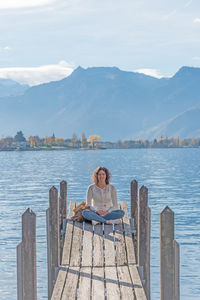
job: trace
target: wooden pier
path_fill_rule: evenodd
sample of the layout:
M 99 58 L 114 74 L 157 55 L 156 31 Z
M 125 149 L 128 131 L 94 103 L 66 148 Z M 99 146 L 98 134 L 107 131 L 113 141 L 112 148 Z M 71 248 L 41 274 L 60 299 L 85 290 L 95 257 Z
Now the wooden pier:
M 122 224 L 116 225 L 99 225 L 93 226 L 89 223 L 72 222 L 68 217 L 67 221 L 64 245 L 61 266 L 59 267 L 58 276 L 53 291 L 51 300 L 68 299 L 91 299 L 95 300 L 114 299 L 112 300 L 128 299 L 147 300 L 143 287 L 136 262 L 136 256 L 132 237 L 133 233 L 129 219 L 126 202 L 122 202 L 119 207 L 125 211 L 125 214 Z M 70 202 L 69 217 L 71 216 L 74 208 L 78 203 Z
M 80 202 L 70 202 L 68 217 L 67 213 L 67 184 L 64 180 L 60 184 L 60 197 L 56 188 L 52 187 L 49 192 L 49 207 L 46 212 L 47 222 L 47 246 L 48 268 L 48 300 L 55 300 L 90 300 L 115 300 L 119 299 L 150 300 L 151 296 L 150 287 L 150 209 L 148 205 L 148 190 L 144 185 L 138 190 L 137 180 L 132 180 L 130 187 L 130 201 L 131 207 L 129 216 L 126 202 L 120 202 L 118 207 L 126 212 L 120 225 L 108 225 L 104 224 L 94 226 L 88 222 L 81 223 L 72 221 L 73 210 Z M 167 206 L 161 213 L 161 300 L 180 300 L 179 283 L 179 249 L 178 244 L 174 239 L 174 214 Z M 23 239 L 17 248 L 18 274 L 18 300 L 36 300 L 37 296 L 36 285 L 26 279 L 30 277 L 36 279 L 35 226 L 33 236 L 28 232 L 29 245 Z M 22 226 L 29 228 L 34 225 L 28 209 L 21 218 L 30 224 L 22 222 Z M 26 278 L 27 271 L 31 274 Z M 30 266 L 27 265 L 30 259 Z M 32 253 L 31 257 L 28 252 Z

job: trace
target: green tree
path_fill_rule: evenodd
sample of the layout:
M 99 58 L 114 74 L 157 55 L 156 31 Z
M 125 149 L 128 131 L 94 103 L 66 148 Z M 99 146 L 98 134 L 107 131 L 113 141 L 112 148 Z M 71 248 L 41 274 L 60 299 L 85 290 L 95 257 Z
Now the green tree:
M 17 142 L 25 142 L 26 140 L 22 132 L 23 131 L 18 131 L 14 138 L 14 141 Z
M 81 136 L 81 148 L 87 148 L 88 146 L 87 140 L 84 131 Z

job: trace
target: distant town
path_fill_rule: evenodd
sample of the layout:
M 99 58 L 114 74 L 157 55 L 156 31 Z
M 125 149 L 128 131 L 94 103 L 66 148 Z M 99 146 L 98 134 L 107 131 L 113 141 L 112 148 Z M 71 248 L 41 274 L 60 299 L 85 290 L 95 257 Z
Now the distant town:
M 53 133 L 52 136 L 48 136 L 41 138 L 38 136 L 30 136 L 26 140 L 22 131 L 18 131 L 14 137 L 8 137 L 0 139 L 0 151 L 16 151 L 51 150 L 85 150 L 108 149 L 121 149 L 144 148 L 167 148 L 200 147 L 200 137 L 196 138 L 192 138 L 180 139 L 179 137 L 175 138 L 161 137 L 152 141 L 144 140 L 140 139 L 134 140 L 128 140 L 113 142 L 106 141 L 106 142 L 100 140 L 100 136 L 95 134 L 86 137 L 84 133 L 81 134 L 81 138 L 78 138 L 76 134 L 73 134 L 71 138 L 63 139 L 65 138 L 56 137 Z

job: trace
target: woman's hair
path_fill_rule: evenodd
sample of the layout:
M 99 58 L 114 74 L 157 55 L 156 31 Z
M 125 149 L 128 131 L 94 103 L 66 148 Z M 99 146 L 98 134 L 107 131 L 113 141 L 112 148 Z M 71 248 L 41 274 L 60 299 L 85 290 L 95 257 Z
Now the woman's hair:
M 93 173 L 91 179 L 92 177 L 92 180 L 97 186 L 98 182 L 98 175 L 99 171 L 103 170 L 106 174 L 106 181 L 105 179 L 106 184 L 109 184 L 111 176 L 111 174 L 107 168 L 102 166 L 100 166 L 96 168 Z

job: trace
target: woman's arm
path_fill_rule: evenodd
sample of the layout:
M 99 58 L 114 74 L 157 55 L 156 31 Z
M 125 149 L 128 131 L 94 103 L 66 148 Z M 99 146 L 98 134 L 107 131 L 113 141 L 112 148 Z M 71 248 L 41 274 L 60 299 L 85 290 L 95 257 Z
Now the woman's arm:
M 117 198 L 117 194 L 116 190 L 114 186 L 111 186 L 111 195 L 113 206 L 108 209 L 108 212 L 110 212 L 114 210 L 117 210 L 118 208 Z
M 92 193 L 92 188 L 93 187 L 89 186 L 87 191 L 86 200 L 86 205 L 91 207 L 89 208 L 94 211 L 95 211 L 95 208 L 91 205 L 93 196 Z

